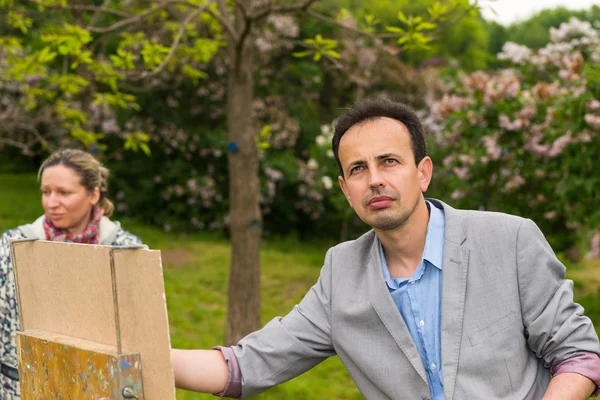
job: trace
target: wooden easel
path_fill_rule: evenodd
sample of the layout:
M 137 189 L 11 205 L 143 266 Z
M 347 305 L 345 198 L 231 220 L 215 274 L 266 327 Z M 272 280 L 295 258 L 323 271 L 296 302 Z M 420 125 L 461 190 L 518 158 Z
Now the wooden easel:
M 22 399 L 130 399 L 163 400 L 175 398 L 173 374 L 170 362 L 170 345 L 160 252 L 139 248 L 119 248 L 40 241 L 16 241 L 11 244 L 11 248 L 18 299 L 21 330 L 17 335 L 18 365 Z

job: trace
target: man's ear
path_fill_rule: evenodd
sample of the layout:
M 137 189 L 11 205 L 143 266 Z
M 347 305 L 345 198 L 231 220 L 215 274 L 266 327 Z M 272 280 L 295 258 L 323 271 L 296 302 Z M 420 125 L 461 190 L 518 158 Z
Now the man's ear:
M 430 157 L 426 156 L 419 163 L 418 168 L 420 187 L 422 192 L 426 192 L 430 184 L 432 177 L 433 169 L 433 165 L 432 161 Z
M 350 205 L 351 206 L 352 206 L 352 202 L 351 199 L 345 180 L 342 176 L 338 176 L 338 182 L 340 186 L 341 189 Z

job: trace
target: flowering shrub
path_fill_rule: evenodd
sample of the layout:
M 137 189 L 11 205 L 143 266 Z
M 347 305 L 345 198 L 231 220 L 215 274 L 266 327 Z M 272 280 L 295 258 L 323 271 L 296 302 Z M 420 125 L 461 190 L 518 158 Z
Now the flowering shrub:
M 437 190 L 459 207 L 499 210 L 517 214 L 534 219 L 557 249 L 565 249 L 575 244 L 578 229 L 587 226 L 592 228 L 600 225 L 600 175 L 598 171 L 600 155 L 600 67 L 600 38 L 597 30 L 589 23 L 572 19 L 556 29 L 551 29 L 551 43 L 537 51 L 512 43 L 506 43 L 498 58 L 508 63 L 505 68 L 493 73 L 477 71 L 467 75 L 458 73 L 446 78 L 442 83 L 443 96 L 430 103 L 429 129 L 434 135 L 434 152 L 441 160 L 443 182 Z

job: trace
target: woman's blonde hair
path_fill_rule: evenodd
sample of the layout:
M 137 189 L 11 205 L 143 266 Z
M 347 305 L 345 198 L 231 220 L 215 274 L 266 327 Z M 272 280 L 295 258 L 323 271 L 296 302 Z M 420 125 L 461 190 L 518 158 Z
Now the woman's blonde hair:
M 109 170 L 90 154 L 81 150 L 73 149 L 64 149 L 56 152 L 49 156 L 42 164 L 38 172 L 38 181 L 40 181 L 43 171 L 47 168 L 58 165 L 62 165 L 71 169 L 80 177 L 80 184 L 86 188 L 90 192 L 97 188 L 100 190 L 100 199 L 98 204 L 103 210 L 105 216 L 110 217 L 114 210 L 113 204 L 108 198 L 108 186 Z

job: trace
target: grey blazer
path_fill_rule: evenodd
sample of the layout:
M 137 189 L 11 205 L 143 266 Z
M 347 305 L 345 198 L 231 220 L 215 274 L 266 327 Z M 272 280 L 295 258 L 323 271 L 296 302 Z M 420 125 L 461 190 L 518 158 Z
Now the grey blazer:
M 532 221 L 500 213 L 456 210 L 437 200 L 431 200 L 436 207 L 443 208 L 445 215 L 445 237 L 444 241 L 441 337 L 443 385 L 446 399 L 541 399 L 550 381 L 549 367 L 582 351 L 600 354 L 598 338 L 590 319 L 584 316 L 582 307 L 573 302 L 573 283 L 565 278 L 565 268 L 557 259 L 541 232 Z M 273 319 L 262 329 L 245 337 L 234 349 L 243 375 L 242 388 L 243 397 L 251 396 L 299 375 L 332 355 L 338 355 L 366 399 L 430 399 L 430 394 L 425 371 L 415 345 L 384 281 L 375 232 L 371 231 L 354 241 L 346 242 L 329 249 L 319 279 L 302 300 L 286 317 Z

